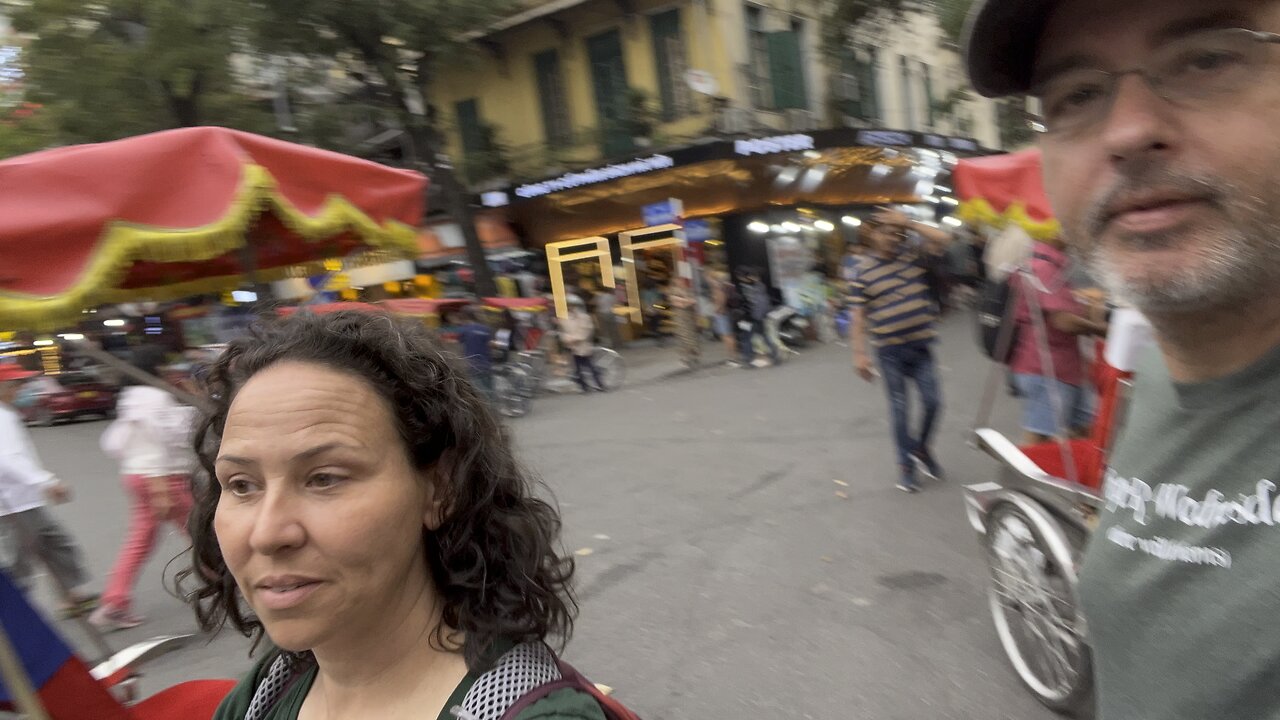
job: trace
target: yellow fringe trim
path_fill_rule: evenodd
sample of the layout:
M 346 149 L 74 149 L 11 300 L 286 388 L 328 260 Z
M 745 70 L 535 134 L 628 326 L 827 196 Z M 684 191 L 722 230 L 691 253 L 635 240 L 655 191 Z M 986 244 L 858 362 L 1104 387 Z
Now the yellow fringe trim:
M 962 203 L 957 210 L 956 214 L 958 218 L 971 225 L 985 225 L 1002 228 L 1011 223 L 1018 225 L 1034 239 L 1045 240 L 1059 237 L 1061 233 L 1061 226 L 1058 220 L 1052 218 L 1045 221 L 1037 221 L 1027 213 L 1025 204 L 1018 202 L 1011 204 L 1004 213 L 998 212 L 986 199 L 976 198 Z
M 366 245 L 412 258 L 418 251 L 415 228 L 393 220 L 381 225 L 343 197 L 331 194 L 317 215 L 309 215 L 295 207 L 279 191 L 276 182 L 267 169 L 254 163 L 245 166 L 242 182 L 229 210 L 222 218 L 206 226 L 187 229 L 167 229 L 115 221 L 107 226 L 82 275 L 68 291 L 48 298 L 0 291 L 0 329 L 45 331 L 77 323 L 82 317 L 82 310 L 103 304 L 148 300 L 161 301 L 234 289 L 244 281 L 244 275 L 207 278 L 149 288 L 123 289 L 118 287 L 133 263 L 205 262 L 245 247 L 247 230 L 258 216 L 269 210 L 290 230 L 312 244 L 348 232 L 354 232 Z M 267 282 L 290 277 L 290 267 L 258 270 L 258 280 Z

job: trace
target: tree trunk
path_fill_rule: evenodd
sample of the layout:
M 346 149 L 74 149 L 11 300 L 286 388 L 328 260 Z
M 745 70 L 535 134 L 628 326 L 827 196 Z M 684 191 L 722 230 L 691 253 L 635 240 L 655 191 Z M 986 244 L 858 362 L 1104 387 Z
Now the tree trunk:
M 395 64 L 371 48 L 362 50 L 364 56 L 377 70 L 392 97 L 402 126 L 410 138 L 414 161 L 420 171 L 434 178 L 439 184 L 449 212 L 461 228 L 468 258 L 474 272 L 475 291 L 478 297 L 497 296 L 496 285 L 475 225 L 475 219 L 465 189 L 458 180 L 453 166 L 438 150 L 442 145 L 434 128 L 428 126 L 426 119 L 412 110 L 404 84 Z M 423 108 L 428 106 L 420 88 L 414 87 Z

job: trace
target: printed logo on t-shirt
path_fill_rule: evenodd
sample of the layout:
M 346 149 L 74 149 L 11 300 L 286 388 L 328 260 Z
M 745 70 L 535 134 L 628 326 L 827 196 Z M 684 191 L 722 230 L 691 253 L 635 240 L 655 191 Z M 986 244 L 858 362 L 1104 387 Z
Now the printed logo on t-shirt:
M 1146 526 L 1155 519 L 1172 521 L 1188 527 L 1214 529 L 1229 525 L 1246 526 L 1276 526 L 1280 521 L 1280 497 L 1276 496 L 1277 484 L 1267 479 L 1258 480 L 1252 493 L 1237 493 L 1234 499 L 1218 489 L 1207 490 L 1201 498 L 1194 497 L 1187 486 L 1175 483 L 1161 483 L 1153 486 L 1138 478 L 1125 478 L 1109 468 L 1106 476 L 1104 495 L 1107 512 L 1119 515 L 1128 514 L 1137 525 Z M 1127 550 L 1144 553 L 1163 560 L 1231 568 L 1231 553 L 1222 548 L 1193 546 L 1179 540 L 1162 537 L 1141 537 L 1115 525 L 1105 533 L 1108 541 Z

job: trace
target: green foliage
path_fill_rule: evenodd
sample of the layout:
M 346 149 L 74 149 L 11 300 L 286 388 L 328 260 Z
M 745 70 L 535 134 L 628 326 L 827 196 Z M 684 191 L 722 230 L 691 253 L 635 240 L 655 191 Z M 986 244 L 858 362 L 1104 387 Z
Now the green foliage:
M 243 51 L 241 26 L 252 10 L 247 0 L 31 0 L 9 8 L 16 29 L 34 36 L 24 53 L 28 98 L 44 104 L 60 142 L 102 141 L 162 129 L 203 124 L 226 124 L 248 129 L 262 129 L 266 114 L 238 82 L 232 67 L 232 57 Z
M 945 35 L 950 42 L 958 47 L 962 44 L 964 30 L 967 19 L 975 0 L 932 0 L 940 24 Z

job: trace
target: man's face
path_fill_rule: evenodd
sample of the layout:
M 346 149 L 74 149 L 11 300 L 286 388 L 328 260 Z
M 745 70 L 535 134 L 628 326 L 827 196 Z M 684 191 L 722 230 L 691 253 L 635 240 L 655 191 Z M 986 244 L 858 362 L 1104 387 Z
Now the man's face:
M 900 226 L 888 224 L 878 224 L 873 226 L 868 236 L 868 244 L 873 251 L 883 254 L 897 254 L 906 236 L 906 229 Z
M 1280 46 L 1267 46 L 1265 71 L 1241 91 L 1200 105 L 1172 104 L 1158 97 L 1142 79 L 1131 74 L 1121 78 L 1106 118 L 1078 133 L 1045 135 L 1042 141 L 1046 188 L 1065 229 L 1066 239 L 1121 298 L 1152 314 L 1177 314 L 1226 308 L 1254 300 L 1280 280 Z M 1039 82 L 1067 60 L 1112 72 L 1146 67 L 1154 50 L 1190 31 L 1208 28 L 1239 27 L 1272 32 L 1280 31 L 1280 0 L 1127 0 L 1068 0 L 1056 11 L 1047 26 L 1036 67 Z

